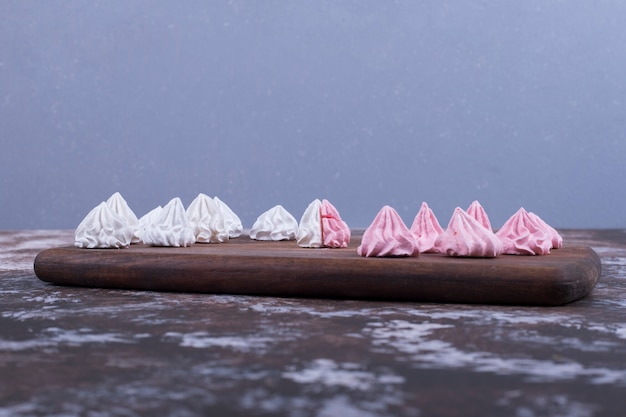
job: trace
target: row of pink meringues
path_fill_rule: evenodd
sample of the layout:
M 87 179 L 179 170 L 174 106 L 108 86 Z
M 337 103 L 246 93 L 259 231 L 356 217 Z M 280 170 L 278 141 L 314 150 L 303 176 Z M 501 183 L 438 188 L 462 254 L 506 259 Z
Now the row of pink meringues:
M 360 256 L 375 257 L 417 256 L 421 252 L 433 252 L 449 256 L 466 257 L 495 257 L 502 254 L 523 255 L 542 255 L 549 254 L 551 249 L 561 247 L 563 240 L 557 231 L 535 214 L 522 208 L 510 217 L 498 231 L 494 233 L 487 214 L 478 201 L 474 201 L 467 210 L 456 207 L 445 231 L 440 225 L 435 215 L 424 201 L 421 206 L 410 229 L 405 225 L 396 211 L 391 206 L 384 206 L 379 212 L 372 223 L 364 232 L 361 243 L 357 250 Z

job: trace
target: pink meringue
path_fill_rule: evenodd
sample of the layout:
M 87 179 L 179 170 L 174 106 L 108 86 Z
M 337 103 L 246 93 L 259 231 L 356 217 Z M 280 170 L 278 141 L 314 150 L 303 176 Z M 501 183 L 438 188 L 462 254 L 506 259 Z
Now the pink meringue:
M 369 257 L 389 257 L 412 256 L 418 256 L 419 250 L 416 239 L 404 223 L 396 211 L 391 206 L 384 206 L 379 212 L 371 224 L 365 231 L 362 238 L 361 245 L 357 248 L 357 252 L 360 256 Z
M 323 246 L 331 248 L 343 248 L 347 247 L 350 240 L 351 234 L 349 227 L 341 218 L 338 211 L 328 200 L 324 199 L 323 198 L 320 211 L 322 227 Z
M 438 236 L 443 233 L 443 229 L 440 225 L 432 210 L 428 206 L 426 202 L 422 202 L 420 209 L 415 217 L 410 230 L 415 237 L 417 241 L 420 252 L 437 252 L 434 248 L 434 244 Z
M 490 221 L 484 209 L 478 201 L 473 201 L 466 211 L 468 215 L 469 215 L 490 231 L 493 231 L 491 226 Z
M 457 206 L 446 229 L 438 238 L 435 243 L 435 249 L 439 252 L 447 256 L 468 257 L 496 257 L 502 253 L 502 244 L 492 231 L 486 228 L 474 218 Z
M 496 233 L 503 245 L 503 253 L 515 255 L 544 255 L 549 253 L 552 246 L 552 240 L 546 229 L 541 226 L 524 208 L 520 208 L 514 215 L 510 217 Z
M 557 249 L 562 247 L 563 243 L 563 239 L 556 229 L 547 224 L 546 222 L 533 212 L 529 212 L 528 215 L 533 219 L 547 232 L 550 237 L 553 248 Z

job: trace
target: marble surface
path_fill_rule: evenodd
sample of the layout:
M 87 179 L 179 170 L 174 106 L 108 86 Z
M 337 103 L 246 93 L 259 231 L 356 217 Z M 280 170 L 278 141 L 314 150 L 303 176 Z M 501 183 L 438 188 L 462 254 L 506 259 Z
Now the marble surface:
M 528 307 L 327 300 L 124 291 L 56 286 L 37 280 L 32 267 L 34 258 L 41 249 L 72 244 L 73 231 L 38 230 L 34 231 L 0 231 L 0 416 L 193 416 L 197 415 L 372 416 L 595 416 L 622 415 L 626 382 L 626 230 L 561 230 L 566 245 L 587 245 L 593 247 L 602 259 L 602 275 L 597 286 L 588 298 L 560 307 Z

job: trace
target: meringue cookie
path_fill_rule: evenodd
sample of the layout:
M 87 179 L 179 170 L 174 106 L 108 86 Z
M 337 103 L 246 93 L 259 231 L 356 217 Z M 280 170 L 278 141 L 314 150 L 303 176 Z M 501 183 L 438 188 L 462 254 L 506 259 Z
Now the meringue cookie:
M 454 212 L 446 230 L 438 237 L 435 243 L 435 249 L 439 252 L 447 256 L 470 257 L 496 257 L 502 253 L 502 244 L 492 231 L 486 228 L 480 223 L 460 208 L 458 206 Z
M 520 208 L 516 213 L 512 215 L 496 233 L 496 235 L 503 244 L 503 254 L 522 255 L 544 255 L 549 253 L 552 246 L 552 241 L 550 236 L 528 213 L 524 208 Z
M 490 221 L 484 209 L 478 201 L 474 201 L 468 208 L 466 212 L 469 215 L 479 222 L 482 225 L 490 231 L 494 231 L 491 226 Z
M 292 240 L 296 238 L 298 227 L 298 222 L 291 214 L 280 205 L 277 205 L 260 215 L 255 222 L 250 232 L 250 238 L 257 240 L 272 240 L 276 241 L 283 240 Z
M 224 221 L 225 228 L 230 238 L 236 238 L 240 236 L 243 231 L 243 227 L 242 223 L 240 219 L 230 207 L 216 196 L 217 197 L 212 198 L 219 208 Z
M 415 217 L 410 230 L 416 238 L 420 252 L 436 252 L 434 245 L 438 236 L 443 233 L 443 229 L 440 225 L 432 210 L 428 206 L 426 202 L 422 202 L 420 209 Z
M 159 216 L 162 210 L 162 206 L 158 206 L 151 210 L 142 216 L 139 220 L 139 234 L 143 242 L 143 237 L 145 230 L 149 225 L 154 223 Z
M 74 246 L 81 248 L 124 248 L 129 246 L 133 237 L 133 232 L 128 225 L 128 221 L 123 217 L 110 208 L 106 202 L 102 202 L 88 213 L 75 230 L 75 239 Z
M 141 242 L 139 222 L 138 218 L 135 214 L 130 208 L 126 201 L 119 192 L 116 192 L 106 201 L 107 205 L 115 212 L 124 218 L 128 223 L 129 227 L 133 233 L 131 243 L 137 243 Z
M 351 234 L 349 227 L 341 218 L 337 210 L 328 200 L 324 199 L 321 204 L 320 212 L 322 227 L 323 246 L 331 248 L 343 248 L 347 247 L 350 240 Z
M 419 250 L 414 236 L 406 226 L 396 211 L 391 206 L 384 206 L 379 212 L 371 224 L 364 232 L 361 243 L 357 249 L 357 253 L 361 256 L 368 257 L 389 257 L 412 256 L 418 256 Z
M 528 215 L 533 219 L 547 232 L 550 237 L 553 248 L 557 249 L 562 247 L 563 243 L 563 239 L 556 229 L 547 224 L 546 222 L 533 212 L 529 212 Z
M 309 248 L 319 248 L 323 246 L 321 212 L 322 202 L 318 199 L 316 199 L 309 204 L 302 216 L 298 225 L 298 230 L 296 236 L 297 244 L 302 247 Z
M 165 205 L 159 214 L 158 218 L 152 224 L 148 225 L 143 235 L 143 240 L 145 244 L 156 246 L 165 246 L 182 247 L 191 246 L 195 241 L 195 237 L 194 232 L 187 219 L 184 207 L 180 199 L 177 196 Z
M 223 215 L 219 205 L 215 201 L 205 194 L 201 193 L 190 203 L 186 211 L 187 218 L 190 225 L 193 229 L 195 237 L 195 241 L 201 243 L 221 243 L 229 241 L 229 233 L 226 227 Z

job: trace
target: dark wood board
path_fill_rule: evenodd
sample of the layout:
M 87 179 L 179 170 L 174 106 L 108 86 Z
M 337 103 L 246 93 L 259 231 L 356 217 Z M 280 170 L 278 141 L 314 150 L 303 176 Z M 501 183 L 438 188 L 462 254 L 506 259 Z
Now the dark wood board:
M 38 279 L 55 284 L 104 288 L 225 294 L 238 294 L 295 297 L 392 300 L 405 301 L 556 306 L 585 297 L 590 293 L 599 279 L 601 266 L 599 257 L 590 247 L 566 246 L 543 256 L 502 255 L 496 258 L 455 258 L 434 254 L 422 254 L 418 257 L 404 258 L 366 258 L 358 256 L 356 248 L 360 242 L 360 235 L 356 235 L 347 249 L 314 249 L 300 248 L 295 241 L 266 242 L 252 240 L 245 236 L 220 244 L 197 244 L 185 248 L 155 247 L 139 244 L 126 249 L 87 249 L 64 247 L 44 250 L 38 254 L 34 262 L 34 269 Z

